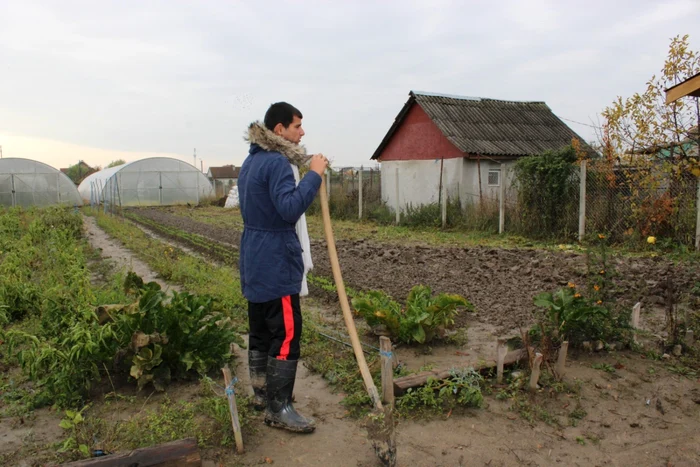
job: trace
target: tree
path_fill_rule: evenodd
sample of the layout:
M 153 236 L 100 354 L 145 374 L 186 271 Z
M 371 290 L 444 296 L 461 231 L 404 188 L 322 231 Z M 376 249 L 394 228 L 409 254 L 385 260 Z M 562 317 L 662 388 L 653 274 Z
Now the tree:
M 698 127 L 700 123 L 700 108 L 697 97 L 686 97 L 667 105 L 665 101 L 665 90 L 700 72 L 700 53 L 689 49 L 688 35 L 672 37 L 664 67 L 647 82 L 645 91 L 624 99 L 619 97 L 601 113 L 606 121 L 599 136 L 603 159 L 598 165 L 599 175 L 604 173 L 605 190 L 609 205 L 625 206 L 627 214 L 617 216 L 617 225 L 623 225 L 628 235 L 660 235 L 686 243 L 692 243 L 695 218 L 693 207 L 700 168 L 698 157 Z
M 668 106 L 665 102 L 665 90 L 700 72 L 700 53 L 690 50 L 688 42 L 689 35 L 674 37 L 671 41 L 668 56 L 659 76 L 654 75 L 646 84 L 646 90 L 642 93 L 637 93 L 624 100 L 620 97 L 602 112 L 606 122 L 601 140 L 604 153 L 609 158 L 626 156 L 630 160 L 634 159 L 633 155 L 646 154 L 657 154 L 661 151 L 676 159 L 687 159 L 691 146 L 686 144 L 690 138 L 697 139 L 697 128 L 700 123 L 700 109 L 697 97 L 688 97 L 680 99 Z
M 77 185 L 79 185 L 83 179 L 92 173 L 93 173 L 97 170 L 88 165 L 82 161 L 77 162 L 79 163 L 69 166 L 66 170 L 66 175 Z
M 126 161 L 122 159 L 118 159 L 118 160 L 113 161 L 107 165 L 107 168 L 109 168 L 125 164 L 126 162 Z

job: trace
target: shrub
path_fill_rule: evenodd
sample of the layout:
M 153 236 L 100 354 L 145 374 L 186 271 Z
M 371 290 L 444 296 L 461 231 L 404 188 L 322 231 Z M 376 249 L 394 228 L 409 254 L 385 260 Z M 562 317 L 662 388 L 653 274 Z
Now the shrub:
M 534 300 L 535 305 L 544 309 L 544 315 L 539 327 L 534 328 L 533 335 L 540 335 L 544 329 L 544 334 L 553 338 L 558 341 L 568 340 L 573 346 L 584 341 L 597 340 L 606 341 L 618 337 L 618 323 L 614 320 L 611 311 L 606 307 L 582 296 L 572 288 L 561 288 L 555 293 L 542 293 L 537 295 Z
M 554 237 L 566 237 L 576 232 L 576 217 L 566 214 L 577 211 L 579 181 L 576 175 L 577 169 L 575 163 L 577 156 L 573 146 L 568 146 L 558 151 L 547 151 L 542 154 L 519 159 L 513 168 L 518 188 L 520 214 L 519 227 L 521 233 L 535 237 L 549 236 Z
M 114 317 L 114 326 L 120 341 L 119 357 L 124 361 L 131 363 L 130 375 L 137 380 L 140 389 L 151 382 L 157 390 L 163 390 L 171 378 L 180 379 L 185 378 L 191 369 L 202 375 L 218 367 L 230 357 L 230 344 L 234 342 L 244 346 L 231 319 L 216 309 L 214 300 L 208 296 L 199 296 L 184 292 L 173 292 L 170 301 L 157 283 L 147 283 L 140 289 L 141 293 L 138 303 L 126 307 Z M 128 276 L 129 285 L 133 286 L 134 280 Z

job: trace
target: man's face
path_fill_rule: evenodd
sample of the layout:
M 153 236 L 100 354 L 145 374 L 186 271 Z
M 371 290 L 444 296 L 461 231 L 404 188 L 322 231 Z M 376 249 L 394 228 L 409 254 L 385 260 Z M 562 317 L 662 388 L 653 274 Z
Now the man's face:
M 275 133 L 291 142 L 295 144 L 299 144 L 301 140 L 305 133 L 302 127 L 302 122 L 300 118 L 295 115 L 291 124 L 286 128 L 280 123 L 276 125 L 275 129 Z

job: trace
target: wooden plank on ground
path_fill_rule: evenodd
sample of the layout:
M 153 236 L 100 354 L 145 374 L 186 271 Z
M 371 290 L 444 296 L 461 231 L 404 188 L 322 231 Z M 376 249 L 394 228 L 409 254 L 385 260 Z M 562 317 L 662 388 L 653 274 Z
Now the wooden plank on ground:
M 63 464 L 64 467 L 119 467 L 135 465 L 139 467 L 201 467 L 202 463 L 195 438 L 188 438 L 155 446 L 137 449 L 131 452 L 119 453 Z
M 451 368 L 449 369 L 439 369 L 421 372 L 416 374 L 394 379 L 394 391 L 395 395 L 403 395 L 407 389 L 424 385 L 430 377 L 439 380 L 447 379 L 450 375 Z M 504 366 L 511 366 L 528 358 L 528 353 L 526 349 L 520 349 L 506 353 L 504 360 Z M 494 359 L 473 364 L 473 368 L 477 371 L 484 373 L 497 367 L 497 363 Z

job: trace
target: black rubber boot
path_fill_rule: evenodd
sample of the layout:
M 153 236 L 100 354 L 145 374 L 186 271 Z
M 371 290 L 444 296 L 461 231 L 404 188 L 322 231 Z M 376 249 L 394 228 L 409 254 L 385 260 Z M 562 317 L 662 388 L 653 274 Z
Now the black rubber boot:
M 250 379 L 254 394 L 253 406 L 255 410 L 261 411 L 265 409 L 267 405 L 266 388 L 267 369 L 268 359 L 268 353 L 253 350 L 249 350 L 248 354 Z
M 297 413 L 292 404 L 292 397 L 298 362 L 297 360 L 280 360 L 269 356 L 267 370 L 267 408 L 264 421 L 266 425 L 286 429 L 293 432 L 304 433 L 312 433 L 315 429 L 315 420 L 307 418 Z

